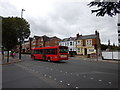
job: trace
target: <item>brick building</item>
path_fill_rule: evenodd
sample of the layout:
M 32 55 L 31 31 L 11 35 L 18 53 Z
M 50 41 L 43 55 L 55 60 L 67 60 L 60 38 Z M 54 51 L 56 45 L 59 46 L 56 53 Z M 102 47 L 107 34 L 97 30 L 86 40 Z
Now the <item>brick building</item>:
M 22 42 L 22 52 L 30 52 L 32 48 L 46 47 L 53 46 L 58 46 L 60 41 L 61 41 L 61 39 L 55 36 L 53 37 L 49 37 L 45 35 L 43 36 L 34 36 L 33 38 L 29 38 L 29 40 L 24 42 L 23 44 Z
M 101 55 L 101 51 L 100 42 L 99 34 L 96 30 L 95 33 L 96 34 L 88 35 L 84 35 L 84 36 L 77 34 L 76 37 L 77 37 L 76 42 L 76 50 L 78 55 L 88 55 L 93 54 L 97 55 L 95 54 Z

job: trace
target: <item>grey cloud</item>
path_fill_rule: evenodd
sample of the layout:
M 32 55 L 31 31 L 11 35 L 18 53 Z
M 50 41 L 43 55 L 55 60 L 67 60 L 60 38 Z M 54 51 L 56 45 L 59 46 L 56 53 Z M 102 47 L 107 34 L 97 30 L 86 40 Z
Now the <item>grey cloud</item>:
M 16 17 L 20 16 L 20 12 L 18 11 L 16 7 L 8 2 L 4 2 L 0 1 L 0 15 L 5 17 L 10 16 L 16 16 L 14 17 L 18 16 Z
M 31 26 L 31 36 L 35 35 L 39 35 L 58 36 L 59 38 L 63 38 L 75 36 L 78 32 L 81 34 L 86 35 L 90 34 L 94 34 L 96 29 L 97 30 L 100 32 L 100 37 L 102 42 L 107 42 L 109 38 L 111 41 L 112 42 L 117 42 L 117 17 L 113 17 L 113 18 L 107 16 L 103 17 L 96 17 L 95 14 L 91 14 L 90 8 L 86 5 L 90 2 L 65 2 L 63 3 L 54 3 L 53 6 L 53 11 L 48 13 L 47 14 L 47 15 L 42 17 L 38 15 L 37 17 L 32 16 L 30 15 L 26 15 L 26 17 L 25 17 L 30 24 Z M 10 4 L 11 3 L 3 2 L 5 3 L 0 3 L 0 14 L 1 12 L 3 16 L 18 15 L 19 17 L 19 13 L 15 6 Z

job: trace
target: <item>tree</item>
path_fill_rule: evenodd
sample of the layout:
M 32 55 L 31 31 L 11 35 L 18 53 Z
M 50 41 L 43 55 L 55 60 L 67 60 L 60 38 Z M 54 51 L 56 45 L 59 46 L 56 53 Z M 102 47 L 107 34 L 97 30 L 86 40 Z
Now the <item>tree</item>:
M 102 44 L 101 45 L 101 49 L 102 51 L 107 49 L 108 47 L 108 45 Z
M 17 33 L 16 33 L 19 40 L 20 48 L 19 55 L 19 59 L 21 59 L 21 53 L 22 45 L 21 44 L 24 40 L 24 39 L 29 37 L 30 33 L 30 28 L 29 30 L 30 26 L 30 25 L 25 19 L 16 17 L 17 18 L 13 18 L 14 22 L 14 26 L 15 24 L 14 29 L 15 29 Z
M 9 17 L 7 18 L 3 18 L 2 28 L 3 26 L 2 39 L 3 37 L 2 43 L 3 45 L 7 50 L 8 51 L 14 48 L 18 43 L 19 41 L 21 45 L 21 43 L 24 39 L 29 37 L 30 33 L 30 28 L 29 30 L 30 26 L 26 20 L 22 18 L 14 17 Z
M 2 44 L 5 49 L 6 47 L 7 53 L 8 51 L 7 56 L 7 62 L 9 62 L 9 50 L 13 49 L 17 44 L 17 37 L 16 33 L 13 29 L 13 23 L 12 25 L 13 21 L 10 19 L 12 18 L 3 18 L 2 23 Z
M 111 17 L 116 15 L 116 14 L 120 13 L 120 0 L 116 0 L 115 2 L 109 2 L 109 0 L 104 0 L 100 2 L 101 1 L 99 0 L 99 2 L 93 1 L 88 4 L 89 7 L 96 6 L 97 6 L 98 9 L 94 10 L 91 10 L 92 13 L 96 13 L 96 16 L 104 16 L 106 13 L 108 16 L 112 16 Z

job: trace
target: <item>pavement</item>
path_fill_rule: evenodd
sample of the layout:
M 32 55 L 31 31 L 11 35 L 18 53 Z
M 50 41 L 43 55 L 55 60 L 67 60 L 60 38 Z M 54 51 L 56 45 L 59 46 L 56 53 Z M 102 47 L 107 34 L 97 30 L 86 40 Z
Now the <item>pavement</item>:
M 108 59 L 102 59 L 101 57 L 97 58 L 89 58 L 78 56 L 74 56 L 76 57 L 69 57 L 69 59 L 74 60 L 81 60 L 94 61 L 105 62 L 116 63 L 120 63 L 120 60 L 116 60 Z
M 21 61 L 22 60 L 18 59 L 18 55 L 17 55 L 14 57 L 9 56 L 9 62 L 7 62 L 7 55 L 6 57 L 5 55 L 3 60 L 2 55 L 0 55 L 1 57 L 0 61 L 0 65 L 4 65 L 16 63 L 21 62 Z

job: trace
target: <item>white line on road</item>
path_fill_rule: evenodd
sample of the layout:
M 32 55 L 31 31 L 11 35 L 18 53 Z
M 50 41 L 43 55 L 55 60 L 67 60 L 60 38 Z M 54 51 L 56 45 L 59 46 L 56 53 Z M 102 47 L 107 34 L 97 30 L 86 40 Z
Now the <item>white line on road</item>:
M 100 82 L 103 80 L 98 80 Z
M 75 87 L 77 89 L 80 87 Z
M 108 84 L 111 84 L 111 82 L 108 82 Z
M 91 77 L 90 79 L 93 80 L 95 78 Z
M 63 70 L 59 71 L 62 72 L 62 71 Z
M 64 81 L 59 81 L 62 82 Z
M 71 84 L 68 83 L 67 85 L 69 86 Z

